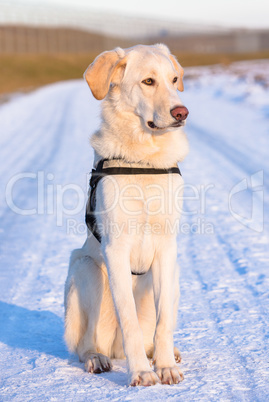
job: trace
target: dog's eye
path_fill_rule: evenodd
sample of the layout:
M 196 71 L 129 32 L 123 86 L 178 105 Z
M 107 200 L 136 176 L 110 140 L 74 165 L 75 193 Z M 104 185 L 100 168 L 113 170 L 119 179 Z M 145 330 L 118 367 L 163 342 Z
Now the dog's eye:
M 174 83 L 176 83 L 178 79 L 178 77 L 174 77 L 173 82 Z
M 141 82 L 147 85 L 153 85 L 154 84 L 154 80 L 151 78 L 149 78 L 144 80 Z

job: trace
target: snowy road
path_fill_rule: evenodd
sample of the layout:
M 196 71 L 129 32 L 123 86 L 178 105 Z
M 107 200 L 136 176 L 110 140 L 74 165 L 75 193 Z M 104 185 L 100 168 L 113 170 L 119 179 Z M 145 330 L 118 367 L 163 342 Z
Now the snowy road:
M 81 80 L 55 84 L 16 98 L 0 107 L 1 198 L 0 209 L 1 220 L 0 239 L 1 258 L 0 277 L 0 401 L 77 401 L 118 400 L 235 401 L 265 401 L 269 399 L 269 280 L 268 276 L 269 258 L 269 157 L 269 62 L 236 63 L 224 71 L 221 67 L 187 69 L 183 100 L 190 112 L 187 130 L 192 150 L 181 168 L 186 185 L 185 212 L 178 241 L 181 270 L 181 296 L 175 342 L 181 351 L 183 359 L 181 366 L 185 376 L 184 382 L 173 386 L 159 385 L 149 388 L 128 388 L 125 361 L 114 361 L 114 372 L 93 376 L 86 373 L 76 357 L 69 355 L 63 342 L 63 287 L 67 272 L 69 254 L 73 248 L 82 245 L 85 236 L 84 217 L 84 206 L 78 202 L 87 189 L 87 173 L 92 167 L 92 152 L 88 144 L 88 137 L 99 124 L 99 104 L 92 97 L 85 83 Z

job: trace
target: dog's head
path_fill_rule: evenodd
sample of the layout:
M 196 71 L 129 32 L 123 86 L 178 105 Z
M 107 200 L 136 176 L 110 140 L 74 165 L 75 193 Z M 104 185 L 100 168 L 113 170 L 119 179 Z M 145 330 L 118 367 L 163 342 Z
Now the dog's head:
M 178 95 L 178 90 L 183 92 L 183 69 L 173 55 L 171 55 L 169 50 L 164 44 L 159 44 L 152 46 L 148 46 L 140 45 L 124 50 L 120 48 L 100 54 L 88 68 L 85 73 L 85 78 L 95 98 L 99 100 L 106 98 L 115 103 L 116 109 L 138 116 L 143 127 L 143 129 L 153 131 L 164 131 L 173 130 L 184 125 L 188 114 L 188 110 L 182 103 Z

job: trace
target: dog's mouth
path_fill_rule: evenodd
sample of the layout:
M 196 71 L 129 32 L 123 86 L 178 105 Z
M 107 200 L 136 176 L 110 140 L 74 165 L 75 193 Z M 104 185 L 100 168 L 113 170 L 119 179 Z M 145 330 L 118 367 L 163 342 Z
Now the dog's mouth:
M 154 122 L 152 121 L 148 121 L 147 123 L 150 128 L 152 129 L 159 130 L 163 130 L 169 128 L 175 128 L 180 127 L 185 125 L 185 122 L 181 122 L 179 121 L 172 124 L 166 127 L 160 127 L 156 126 Z

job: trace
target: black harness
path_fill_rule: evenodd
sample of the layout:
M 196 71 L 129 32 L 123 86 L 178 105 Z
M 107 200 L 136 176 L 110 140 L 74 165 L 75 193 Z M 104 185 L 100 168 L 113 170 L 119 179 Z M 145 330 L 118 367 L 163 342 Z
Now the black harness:
M 180 169 L 177 167 L 173 167 L 166 169 L 145 168 L 135 167 L 103 167 L 104 163 L 110 159 L 102 159 L 97 163 L 96 169 L 92 169 L 91 176 L 89 183 L 90 189 L 90 193 L 87 205 L 86 210 L 85 220 L 88 228 L 99 242 L 101 243 L 101 234 L 99 233 L 94 213 L 96 206 L 96 193 L 97 185 L 102 178 L 108 175 L 140 175 L 171 174 L 175 173 L 181 175 Z M 141 275 L 144 273 L 136 273 L 132 272 L 133 275 Z

